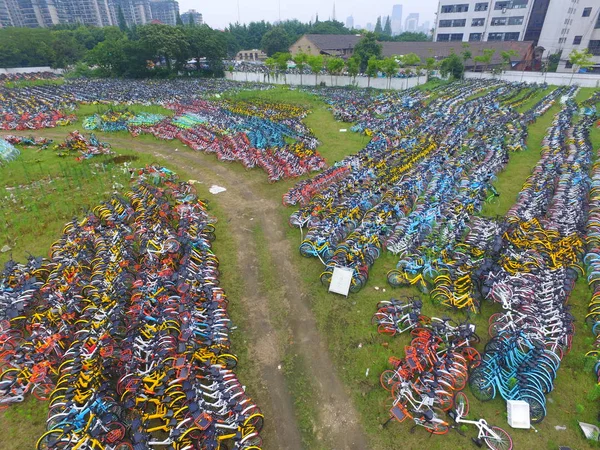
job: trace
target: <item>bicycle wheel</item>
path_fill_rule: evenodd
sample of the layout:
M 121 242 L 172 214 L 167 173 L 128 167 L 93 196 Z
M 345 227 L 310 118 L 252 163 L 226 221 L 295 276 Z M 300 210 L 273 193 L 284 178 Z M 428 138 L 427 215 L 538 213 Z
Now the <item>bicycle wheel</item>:
M 491 450 L 512 450 L 513 446 L 512 438 L 510 436 L 506 431 L 498 427 L 492 426 L 491 429 L 497 437 L 489 435 L 483 437 L 486 444 Z
M 465 393 L 461 391 L 455 393 L 454 400 L 454 409 L 459 413 L 461 417 L 466 417 L 469 412 L 469 402 L 467 397 Z
M 260 413 L 257 413 L 253 414 L 244 421 L 244 427 L 249 426 L 253 427 L 253 428 L 256 432 L 260 433 L 264 425 L 264 416 Z
M 481 374 L 474 375 L 472 374 L 469 380 L 469 384 L 474 397 L 481 401 L 489 401 L 495 397 L 495 386 L 485 375 Z
M 238 358 L 233 355 L 229 354 L 222 354 L 217 357 L 217 363 L 221 364 L 228 369 L 232 369 L 236 367 L 237 363 L 237 359 Z
M 48 431 L 41 436 L 37 442 L 36 447 L 37 450 L 43 450 L 66 449 L 71 445 L 67 439 L 62 440 L 65 435 L 63 430 L 57 429 Z
M 391 392 L 393 385 L 399 381 L 397 374 L 397 371 L 393 370 L 385 370 L 380 376 L 380 380 L 381 386 L 386 390 Z
M 49 400 L 50 395 L 54 388 L 54 384 L 45 382 L 40 384 L 35 384 L 32 390 L 32 394 L 36 397 L 35 398 L 41 401 L 45 401 Z
M 442 435 L 448 433 L 449 429 L 449 424 L 442 420 L 438 418 L 434 418 L 432 422 L 422 422 L 421 425 L 430 433 L 438 435 Z

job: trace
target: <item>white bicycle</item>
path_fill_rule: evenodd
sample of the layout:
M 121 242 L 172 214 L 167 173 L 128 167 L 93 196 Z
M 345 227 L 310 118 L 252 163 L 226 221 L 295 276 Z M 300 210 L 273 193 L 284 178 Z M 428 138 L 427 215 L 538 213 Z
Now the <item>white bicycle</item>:
M 491 426 L 483 419 L 477 420 L 479 421 L 468 420 L 464 418 L 468 412 L 468 403 L 458 402 L 456 404 L 456 410 L 450 412 L 449 414 L 457 424 L 468 424 L 475 425 L 478 429 L 478 434 L 477 438 L 472 438 L 473 442 L 479 446 L 481 446 L 483 442 L 492 450 L 512 450 L 513 446 L 513 441 L 509 434 L 501 428 L 495 426 Z

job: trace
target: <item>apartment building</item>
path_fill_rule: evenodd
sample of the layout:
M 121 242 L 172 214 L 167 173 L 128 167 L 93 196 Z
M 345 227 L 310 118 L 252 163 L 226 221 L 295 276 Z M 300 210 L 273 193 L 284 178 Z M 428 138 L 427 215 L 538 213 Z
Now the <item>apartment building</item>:
M 195 25 L 202 25 L 203 23 L 203 18 L 202 14 L 193 9 L 190 9 L 190 10 L 186 12 L 181 14 L 181 18 L 184 25 L 188 25 L 190 22 L 191 19 L 193 23 Z
M 561 57 L 557 72 L 570 72 L 573 68 L 568 61 L 569 54 L 574 50 L 582 50 L 587 48 L 594 56 L 593 60 L 596 65 L 589 71 L 600 73 L 600 0 L 552 0 L 549 5 L 544 24 L 537 44 L 545 49 L 544 56 L 560 53 Z
M 177 16 L 179 13 L 179 6 L 177 1 L 173 0 L 150 0 L 150 6 L 152 17 L 152 19 L 160 22 L 167 25 L 176 25 Z
M 22 27 L 46 27 L 62 23 L 63 18 L 61 14 L 62 10 L 58 1 L 52 0 L 0 0 L 0 25 L 3 27 L 11 26 Z
M 111 0 L 110 7 L 114 25 L 118 25 L 118 11 L 121 7 L 127 26 L 138 25 L 142 25 L 152 21 L 151 9 L 149 0 Z
M 529 21 L 535 0 L 441 0 L 439 4 L 434 35 L 434 41 L 442 42 L 455 41 L 471 42 L 486 41 L 513 41 L 524 40 L 527 25 Z

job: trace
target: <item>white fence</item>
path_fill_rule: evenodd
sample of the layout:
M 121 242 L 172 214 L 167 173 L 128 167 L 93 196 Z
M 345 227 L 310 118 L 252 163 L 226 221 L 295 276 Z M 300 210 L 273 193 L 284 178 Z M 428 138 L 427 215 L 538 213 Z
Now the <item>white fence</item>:
M 369 83 L 367 77 L 356 77 L 356 84 L 350 76 L 342 76 L 316 75 L 316 82 L 314 74 L 303 75 L 289 74 L 285 76 L 281 75 L 277 77 L 272 76 L 269 78 L 266 74 L 249 72 L 226 72 L 226 79 L 237 81 L 260 82 L 277 84 L 298 85 L 311 86 L 318 85 L 322 82 L 329 86 L 342 86 L 355 85 L 359 87 L 367 87 Z M 391 88 L 397 90 L 404 90 L 426 82 L 426 76 L 421 77 L 403 78 L 392 78 L 391 81 L 386 78 L 371 78 L 370 85 L 372 88 L 383 89 Z
M 62 69 L 53 69 L 50 67 L 27 67 L 25 68 L 0 68 L 0 74 L 11 74 L 28 73 L 47 72 L 51 72 L 57 74 L 61 74 L 65 71 Z
M 576 84 L 582 87 L 600 87 L 600 75 L 596 74 L 577 74 L 573 75 L 568 73 L 554 73 L 528 72 L 510 71 L 499 75 L 494 75 L 490 73 L 465 72 L 465 79 L 492 78 L 500 79 L 509 82 L 515 82 L 540 83 L 546 82 L 551 85 L 565 85 Z

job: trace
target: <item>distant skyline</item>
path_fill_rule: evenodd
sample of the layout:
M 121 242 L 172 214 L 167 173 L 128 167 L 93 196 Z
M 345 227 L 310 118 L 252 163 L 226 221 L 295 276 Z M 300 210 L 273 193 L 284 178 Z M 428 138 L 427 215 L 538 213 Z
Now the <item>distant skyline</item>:
M 333 0 L 239 0 L 240 23 L 264 20 L 270 22 L 279 21 L 279 9 L 281 13 L 281 20 L 297 19 L 303 22 L 309 22 L 318 12 L 319 20 L 327 20 L 333 13 Z M 434 14 L 437 10 L 438 0 L 407 0 L 403 1 L 393 0 L 377 0 L 371 3 L 363 0 L 338 0 L 335 4 L 337 21 L 345 22 L 346 17 L 353 15 L 354 23 L 364 26 L 369 22 L 374 24 L 379 16 L 391 15 L 393 4 L 403 4 L 403 17 L 411 13 L 419 13 L 420 23 L 427 21 L 434 24 Z M 203 15 L 204 22 L 214 28 L 222 29 L 238 20 L 238 0 L 222 0 L 215 2 L 201 2 L 197 0 L 178 0 L 181 13 L 185 12 L 190 9 L 194 9 Z

